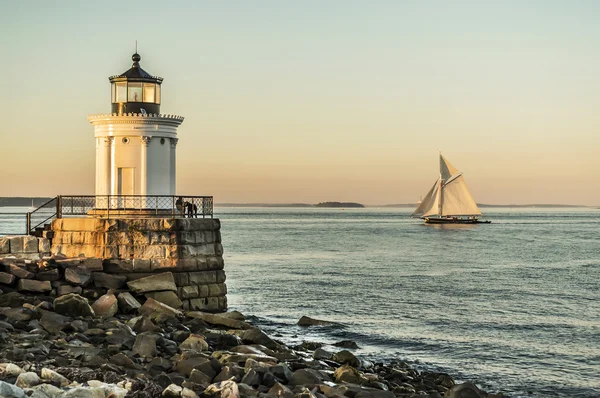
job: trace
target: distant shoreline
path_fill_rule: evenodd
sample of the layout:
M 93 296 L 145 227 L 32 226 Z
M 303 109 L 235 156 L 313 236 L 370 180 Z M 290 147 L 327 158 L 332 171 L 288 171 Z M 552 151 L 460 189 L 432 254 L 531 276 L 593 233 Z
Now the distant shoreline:
M 284 207 L 293 208 L 331 208 L 344 207 L 385 208 L 416 208 L 417 203 L 392 204 L 376 205 L 366 205 L 350 202 L 341 202 L 339 206 L 324 206 L 325 203 L 338 203 L 336 202 L 323 202 L 318 204 L 300 203 L 222 203 L 216 202 L 214 207 L 265 207 L 280 208 Z M 600 205 L 580 205 L 558 204 L 480 204 L 477 205 L 482 208 L 577 208 L 600 209 Z M 33 206 L 39 206 L 52 199 L 52 197 L 0 197 L 0 207 L 30 207 L 33 201 Z

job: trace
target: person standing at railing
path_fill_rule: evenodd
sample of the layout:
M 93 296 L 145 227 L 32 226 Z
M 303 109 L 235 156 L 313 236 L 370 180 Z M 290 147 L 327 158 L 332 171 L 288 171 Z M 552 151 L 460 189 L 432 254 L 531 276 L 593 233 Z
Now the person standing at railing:
M 184 214 L 185 208 L 185 203 L 183 199 L 184 198 L 180 196 L 176 202 L 175 204 L 177 211 L 183 215 L 185 218 L 185 212 Z

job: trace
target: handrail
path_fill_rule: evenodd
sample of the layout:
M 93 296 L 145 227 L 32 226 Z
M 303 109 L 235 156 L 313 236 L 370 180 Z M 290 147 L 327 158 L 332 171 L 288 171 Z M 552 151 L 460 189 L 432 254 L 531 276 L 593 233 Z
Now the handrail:
M 158 217 L 184 218 L 213 217 L 213 196 L 159 195 L 73 195 L 67 196 L 59 195 L 43 204 L 34 210 L 26 213 L 26 231 L 30 234 L 34 234 L 37 228 L 42 226 L 51 219 L 76 216 L 90 216 L 103 218 L 126 217 L 130 216 L 151 218 Z M 41 213 L 42 209 L 50 210 L 50 213 Z M 34 222 L 34 216 L 39 217 Z

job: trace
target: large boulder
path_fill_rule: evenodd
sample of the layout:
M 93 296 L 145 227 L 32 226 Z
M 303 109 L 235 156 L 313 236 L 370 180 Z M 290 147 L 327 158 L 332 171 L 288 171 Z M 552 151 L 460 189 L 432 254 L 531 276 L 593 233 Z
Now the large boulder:
M 154 275 L 127 282 L 129 289 L 133 292 L 138 294 L 156 291 L 172 291 L 176 292 L 177 290 L 173 276 L 172 272 L 165 272 Z
M 197 311 L 192 311 L 185 314 L 189 317 L 200 319 L 207 323 L 218 326 L 223 326 L 234 329 L 250 329 L 254 327 L 242 320 L 229 316 L 224 316 L 224 314 L 214 314 Z
M 362 384 L 368 381 L 357 369 L 351 366 L 347 365 L 343 365 L 335 370 L 334 374 L 334 378 L 336 382 L 341 383 L 343 382 L 355 384 Z
M 118 311 L 118 304 L 117 299 L 114 294 L 105 294 L 93 303 L 92 307 L 96 315 L 104 318 L 108 318 L 114 316 Z
M 119 289 L 124 287 L 127 279 L 125 276 L 108 274 L 101 272 L 92 272 L 93 277 L 94 285 L 99 288 L 114 289 Z
M 86 268 L 80 267 L 73 267 L 65 269 L 65 280 L 70 283 L 74 285 L 82 286 L 86 286 L 91 281 L 92 277 L 92 272 Z
M 26 395 L 24 391 L 20 388 L 9 383 L 2 381 L 0 381 L 0 397 L 15 398 L 26 398 Z
M 144 358 L 151 358 L 157 355 L 156 343 L 159 336 L 155 334 L 147 332 L 137 334 L 135 342 L 132 349 L 133 354 L 137 354 Z
M 140 308 L 141 304 L 128 292 L 123 292 L 118 295 L 118 302 L 119 308 L 122 313 L 129 313 L 134 312 Z
M 182 312 L 171 307 L 150 298 L 139 308 L 138 312 L 142 315 L 146 315 L 163 314 L 172 317 L 178 317 L 182 316 Z
M 94 317 L 95 313 L 87 299 L 77 294 L 71 293 L 59 297 L 55 299 L 53 304 L 55 312 L 62 315 L 71 316 L 83 316 L 81 317 L 90 316 Z
M 209 346 L 203 336 L 194 334 L 191 334 L 188 338 L 179 345 L 179 348 L 183 351 L 191 351 L 200 352 L 208 350 Z
M 71 327 L 70 323 L 72 319 L 68 317 L 52 312 L 45 312 L 42 316 L 39 322 L 42 327 L 47 331 L 54 334 Z
M 16 277 L 15 275 L 3 272 L 0 272 L 0 284 L 11 285 L 13 284 L 16 279 Z
M 289 384 L 296 385 L 314 385 L 319 384 L 326 380 L 330 382 L 329 377 L 327 377 L 315 369 L 306 368 L 297 370 L 293 373 Z
M 332 360 L 341 364 L 347 364 L 351 366 L 356 368 L 360 367 L 361 363 L 359 359 L 353 354 L 349 351 L 347 350 L 343 350 L 333 355 Z
M 42 293 L 44 292 L 48 292 L 52 290 L 51 281 L 42 281 L 27 279 L 20 279 L 17 284 L 17 286 L 19 291 L 38 292 Z
M 257 328 L 252 328 L 245 331 L 241 336 L 243 343 L 258 344 L 263 345 L 268 348 L 274 350 L 279 349 L 279 344 L 278 344 L 268 336 L 261 330 Z
M 167 305 L 173 308 L 178 309 L 182 308 L 183 303 L 182 302 L 174 291 L 157 291 L 155 292 L 149 292 L 145 294 L 145 298 L 151 298 L 162 303 Z

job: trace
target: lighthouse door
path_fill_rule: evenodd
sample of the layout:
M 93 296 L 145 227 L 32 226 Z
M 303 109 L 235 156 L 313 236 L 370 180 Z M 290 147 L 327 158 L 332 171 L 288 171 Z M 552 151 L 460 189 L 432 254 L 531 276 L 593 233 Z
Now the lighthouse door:
M 134 168 L 118 168 L 118 184 L 119 206 L 121 208 L 127 208 L 134 207 L 134 198 L 122 198 L 122 196 L 134 195 Z

